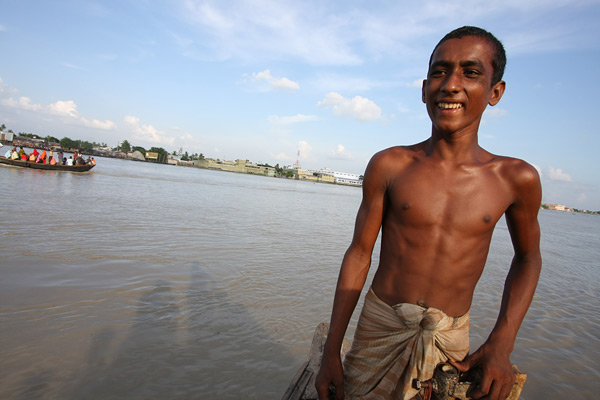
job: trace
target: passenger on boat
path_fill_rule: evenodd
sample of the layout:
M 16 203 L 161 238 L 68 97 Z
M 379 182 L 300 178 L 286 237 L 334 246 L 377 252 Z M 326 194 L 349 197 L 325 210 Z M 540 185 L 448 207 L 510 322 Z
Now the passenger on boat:
M 44 164 L 46 162 L 46 158 L 47 154 L 45 150 L 43 150 L 43 151 L 38 157 L 36 160 L 36 163 L 40 163 Z
M 19 152 L 19 156 L 21 159 L 24 154 L 26 155 L 26 154 L 22 146 L 21 146 L 19 151 L 18 154 Z
M 34 149 L 30 156 L 29 157 L 29 161 L 36 162 L 38 155 L 39 157 L 39 151 L 38 153 L 37 149 Z
M 89 163 L 89 164 L 94 165 L 96 165 L 96 161 L 95 161 L 94 157 L 92 157 Z
M 12 150 L 11 155 L 11 159 L 16 160 L 20 159 L 19 158 L 19 155 L 17 149 L 16 151 L 16 147 Z
M 75 165 L 74 164 L 74 162 L 72 161 L 74 161 L 72 156 L 70 156 L 69 159 L 66 160 L 66 165 L 71 166 Z

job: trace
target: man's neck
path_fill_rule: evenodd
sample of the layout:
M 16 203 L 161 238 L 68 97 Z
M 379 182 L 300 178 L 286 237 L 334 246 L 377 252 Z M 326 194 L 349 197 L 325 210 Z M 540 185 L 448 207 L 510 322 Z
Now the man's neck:
M 426 144 L 426 152 L 429 157 L 436 158 L 442 161 L 446 161 L 455 164 L 471 163 L 478 159 L 478 156 L 483 149 L 479 146 L 477 132 L 458 132 L 450 134 L 443 134 L 433 129 L 432 135 L 428 140 Z

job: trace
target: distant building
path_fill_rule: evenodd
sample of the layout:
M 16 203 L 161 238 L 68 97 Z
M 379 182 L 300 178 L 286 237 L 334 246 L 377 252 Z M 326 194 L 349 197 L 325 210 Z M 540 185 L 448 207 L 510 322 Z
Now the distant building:
M 253 163 L 247 160 L 243 160 L 239 159 L 232 161 L 205 158 L 200 160 L 194 160 L 190 165 L 201 168 L 248 174 L 276 177 L 276 171 L 274 167 Z
M 0 135 L 0 141 L 9 143 L 13 142 L 14 138 L 14 133 L 10 132 L 6 133 L 7 132 L 1 132 Z
M 329 174 L 324 174 L 318 171 L 313 171 L 307 170 L 307 171 L 299 169 L 294 169 L 294 175 L 297 180 L 305 180 L 322 183 L 330 183 L 332 184 L 336 182 L 333 176 Z
M 362 186 L 362 179 L 361 175 L 349 173 L 333 171 L 329 169 L 322 169 L 315 172 L 325 175 L 329 175 L 334 177 L 334 183 L 339 184 L 355 186 Z
M 566 206 L 558 204 L 553 204 L 543 203 L 542 206 L 543 208 L 551 210 L 562 211 L 571 211 Z

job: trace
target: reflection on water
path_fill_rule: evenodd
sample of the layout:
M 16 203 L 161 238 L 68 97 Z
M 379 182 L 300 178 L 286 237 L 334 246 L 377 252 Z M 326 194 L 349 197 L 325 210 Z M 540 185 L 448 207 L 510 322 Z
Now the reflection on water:
M 280 398 L 306 355 L 315 326 L 329 317 L 334 286 L 342 256 L 350 240 L 355 215 L 360 199 L 360 189 L 108 159 L 100 159 L 94 171 L 81 175 L 51 171 L 31 171 L 8 167 L 0 168 L 4 188 L 19 188 L 4 196 L 1 209 L 0 282 L 0 398 L 255 398 Z M 528 374 L 523 399 L 587 398 L 598 390 L 598 267 L 599 217 L 542 211 L 544 269 L 538 291 L 518 338 L 512 359 Z M 472 311 L 472 348 L 480 344 L 493 326 L 512 250 L 505 225 L 501 222 L 496 230 L 488 265 L 476 293 Z

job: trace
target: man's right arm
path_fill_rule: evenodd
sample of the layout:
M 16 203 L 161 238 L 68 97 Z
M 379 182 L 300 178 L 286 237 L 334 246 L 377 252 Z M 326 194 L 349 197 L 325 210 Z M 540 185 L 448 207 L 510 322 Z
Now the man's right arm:
M 350 319 L 358 301 L 370 267 L 372 251 L 380 229 L 385 211 L 387 183 L 386 172 L 390 170 L 385 168 L 386 151 L 374 155 L 367 168 L 363 182 L 363 198 L 357 215 L 352 242 L 344 256 L 337 283 L 329 331 L 324 348 L 321 366 L 315 384 L 320 400 L 327 399 L 328 388 L 332 385 L 336 388 L 336 397 L 341 400 L 344 396 L 343 389 L 343 372 L 340 354 L 341 345 Z

